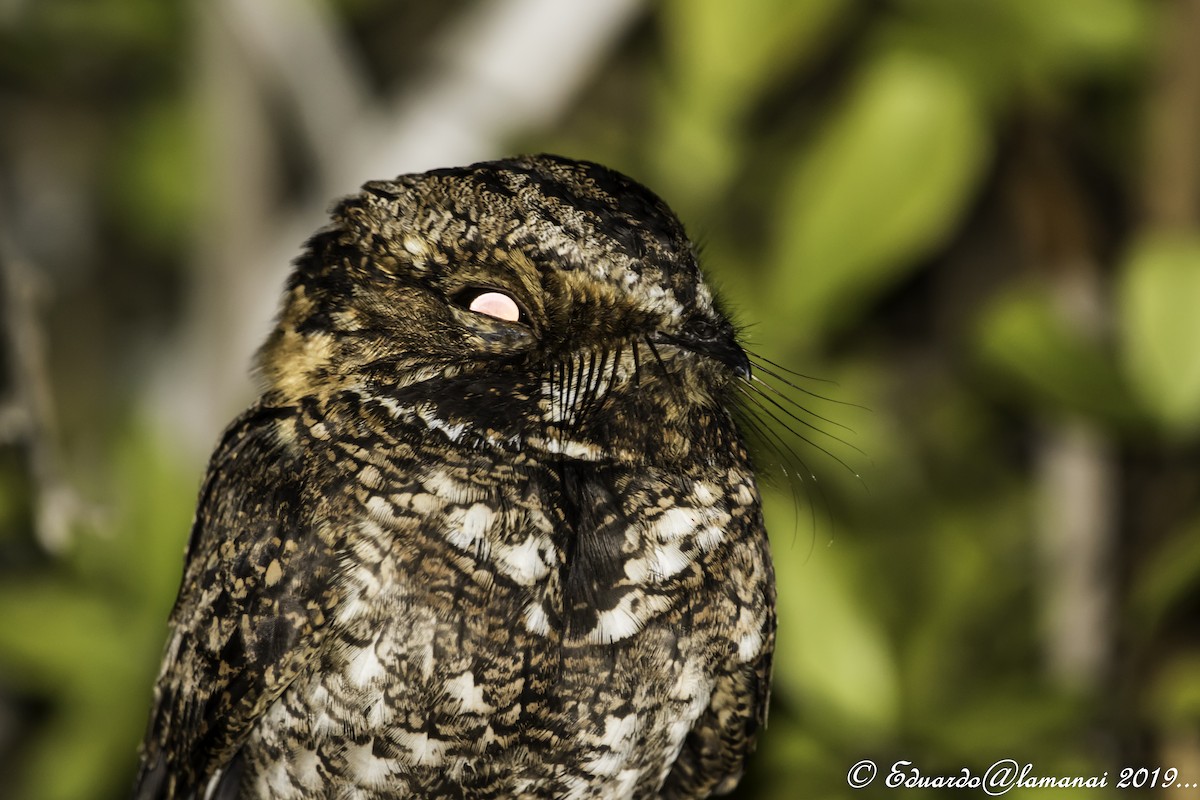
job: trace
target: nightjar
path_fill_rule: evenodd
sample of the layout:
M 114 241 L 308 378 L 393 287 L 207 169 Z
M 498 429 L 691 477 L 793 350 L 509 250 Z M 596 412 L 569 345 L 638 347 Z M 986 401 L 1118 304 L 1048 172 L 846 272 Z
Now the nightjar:
M 750 382 L 750 363 L 697 266 L 695 252 L 674 214 L 648 189 L 602 166 L 543 154 L 370 182 L 339 204 L 296 263 L 276 328 L 259 353 L 264 392 L 224 433 L 203 483 L 137 780 L 137 798 L 382 798 L 387 797 L 696 798 L 733 789 L 765 721 L 775 625 L 773 573 L 753 469 L 736 413 L 739 387 Z

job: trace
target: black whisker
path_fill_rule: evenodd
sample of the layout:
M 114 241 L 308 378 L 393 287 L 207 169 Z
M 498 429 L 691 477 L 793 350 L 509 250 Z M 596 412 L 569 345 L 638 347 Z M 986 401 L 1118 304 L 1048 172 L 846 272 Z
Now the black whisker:
M 808 501 L 811 530 L 816 530 L 816 509 L 810 484 L 817 489 L 817 494 L 828 513 L 828 501 L 821 486 L 804 461 L 799 456 L 766 421 L 760 418 L 754 409 L 742 406 L 742 420 L 762 443 L 773 451 L 780 460 L 775 466 L 782 472 L 790 487 L 793 506 L 793 515 L 798 524 L 800 517 L 800 493 L 798 489 L 802 486 Z M 808 473 L 811 481 L 805 480 L 804 473 Z
M 549 373 L 549 412 L 553 418 L 561 418 L 562 414 L 564 369 L 560 362 L 551 362 Z M 559 451 L 561 452 L 563 443 L 562 423 L 558 421 L 553 427 L 556 437 Z
M 624 349 L 624 342 L 619 340 L 612 354 L 612 363 L 611 368 L 608 372 L 605 389 L 598 393 L 599 407 L 603 408 L 611 396 L 611 391 L 618 379 L 618 372 L 621 366 Z M 601 373 L 601 378 L 603 379 L 604 370 L 602 368 Z
M 797 401 L 778 389 L 770 383 L 763 380 L 756 375 L 752 375 L 751 380 L 754 384 L 755 391 L 759 391 L 761 386 L 779 398 L 782 402 L 786 402 L 801 412 L 805 413 L 819 420 L 843 429 L 851 433 L 856 433 L 853 429 L 846 425 L 817 413 L 802 405 Z
M 799 417 L 779 402 L 770 396 L 763 393 L 756 383 L 742 384 L 754 392 L 759 398 L 769 403 L 785 415 L 798 423 L 847 447 L 864 456 L 866 455 L 862 450 L 845 439 L 820 428 L 812 423 Z M 758 383 L 777 392 L 774 388 L 764 382 L 760 381 Z M 846 426 L 827 420 L 823 420 L 848 430 Z M 819 420 L 823 418 L 814 414 Z
M 603 378 L 609 352 L 606 348 L 602 348 L 597 360 L 594 352 L 590 354 L 587 378 L 585 384 L 584 398 L 579 414 L 585 420 L 594 409 L 601 393 L 600 388 Z
M 759 398 L 768 399 L 761 395 L 749 391 L 744 385 L 740 385 L 743 395 L 776 422 L 795 437 L 817 449 L 839 464 L 861 481 L 862 479 L 858 472 L 851 467 L 848 463 L 836 454 L 805 436 L 782 420 L 772 414 L 768 408 L 759 402 Z
M 680 388 L 677 382 L 677 377 L 670 372 L 652 340 L 647 337 L 643 337 L 655 360 L 658 364 L 668 385 L 678 392 Z
M 863 410 L 869 410 L 864 406 L 830 397 L 822 395 L 797 385 L 778 373 L 762 365 L 755 364 L 754 369 L 763 372 L 787 386 L 814 398 L 833 403 Z M 825 380 L 823 379 L 813 379 L 816 380 Z
M 567 363 L 568 384 L 564 398 L 565 415 L 567 419 L 563 420 L 569 428 L 573 429 L 578 421 L 576 411 L 576 397 L 578 393 L 578 382 L 581 370 L 581 365 L 578 360 L 579 354 L 573 354 Z
M 575 374 L 572 394 L 570 400 L 571 419 L 569 428 L 572 438 L 577 438 L 580 430 L 585 420 L 581 407 L 580 396 L 586 392 L 586 360 L 592 355 L 591 351 L 575 353 L 572 360 L 575 370 Z
M 587 359 L 586 376 L 583 381 L 584 393 L 584 402 L 586 405 L 586 400 L 596 374 L 597 360 L 597 353 L 593 350 L 587 351 Z
M 779 436 L 769 429 L 765 422 L 756 415 L 752 409 L 746 408 L 740 422 L 747 427 L 759 442 L 770 449 L 778 459 L 778 463 L 771 465 L 777 467 L 794 487 L 797 481 L 801 484 L 807 483 L 792 463 L 794 461 L 800 462 L 799 457 L 793 452 Z
M 641 366 L 639 352 L 639 341 L 636 337 L 631 340 L 632 350 L 632 358 L 634 366 L 634 377 L 633 382 L 636 387 L 641 388 Z
M 781 371 L 798 378 L 829 384 L 837 386 L 838 382 L 832 379 L 809 375 L 797 372 L 773 361 L 762 355 L 753 351 L 747 350 L 747 354 L 752 358 L 757 359 Z
M 753 396 L 743 390 L 743 394 L 754 404 L 758 412 L 750 408 L 745 408 L 746 412 L 761 426 L 760 432 L 765 434 L 774 445 L 776 452 L 785 463 L 779 464 L 782 469 L 790 465 L 795 472 L 797 464 L 804 472 L 798 476 L 803 483 L 807 480 L 816 481 L 815 475 L 804 460 L 791 448 L 779 433 L 773 429 L 766 419 L 779 422 L 767 409 L 756 401 Z M 767 415 L 765 419 L 758 414 Z

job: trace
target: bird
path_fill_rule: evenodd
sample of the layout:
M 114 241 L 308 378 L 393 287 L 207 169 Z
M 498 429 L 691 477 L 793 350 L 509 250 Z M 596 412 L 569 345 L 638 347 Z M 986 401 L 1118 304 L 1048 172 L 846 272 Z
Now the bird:
M 134 787 L 134 798 L 700 798 L 732 791 L 766 722 L 775 634 L 775 586 L 754 461 L 739 411 L 739 390 L 751 381 L 751 363 L 678 218 L 658 196 L 631 178 L 593 162 L 533 154 L 373 181 L 337 204 L 293 265 L 275 327 L 256 356 L 262 395 L 224 431 L 202 483 Z

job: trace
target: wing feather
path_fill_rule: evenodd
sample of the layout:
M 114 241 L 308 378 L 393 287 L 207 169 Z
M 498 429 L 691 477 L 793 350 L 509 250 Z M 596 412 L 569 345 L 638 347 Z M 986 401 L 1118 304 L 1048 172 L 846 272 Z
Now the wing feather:
M 171 617 L 171 634 L 157 685 L 134 796 L 140 798 L 201 798 L 214 777 L 229 767 L 256 720 L 304 669 L 320 648 L 336 597 L 333 590 L 337 547 L 336 531 L 313 523 L 327 494 L 316 492 L 284 435 L 296 410 L 257 405 L 229 426 L 210 464 L 190 538 L 181 590 Z

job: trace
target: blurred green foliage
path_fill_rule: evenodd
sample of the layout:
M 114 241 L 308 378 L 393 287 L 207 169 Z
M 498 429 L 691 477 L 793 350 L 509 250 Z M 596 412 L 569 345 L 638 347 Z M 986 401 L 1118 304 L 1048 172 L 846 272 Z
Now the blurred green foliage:
M 0 672 L 6 689 L 54 701 L 14 747 L 4 786 L 17 797 L 74 798 L 121 796 L 129 790 L 131 754 L 140 739 L 150 705 L 146 688 L 152 684 L 162 650 L 164 615 L 178 587 L 182 539 L 188 529 L 196 482 L 144 433 L 115 433 L 107 484 L 114 500 L 99 530 L 81 531 L 74 547 L 50 565 L 36 569 L 7 569 L 0 587 Z
M 797 399 L 823 418 L 803 441 L 776 425 L 807 466 L 799 475 L 777 470 L 766 497 L 779 579 L 780 624 L 774 708 L 761 752 L 738 796 L 764 798 L 851 796 L 844 775 L 858 759 L 911 760 L 929 774 L 955 774 L 1009 757 L 1035 763 L 1038 774 L 1092 775 L 1156 762 L 1179 741 L 1200 741 L 1200 640 L 1194 623 L 1200 585 L 1200 219 L 1162 224 L 1146 213 L 1147 109 L 1160 101 L 1155 75 L 1175 68 L 1167 34 L 1181 3 L 1128 0 L 895 0 L 891 2 L 670 0 L 653 5 L 561 121 L 508 144 L 515 150 L 550 150 L 610 163 L 659 190 L 702 243 L 705 266 L 729 297 L 754 349 L 790 369 L 835 380 L 836 385 L 795 377 Z M 13 797 L 61 799 L 120 796 L 130 779 L 202 463 L 180 458 L 145 419 L 131 389 L 157 352 L 152 342 L 177 315 L 203 210 L 222 201 L 204 194 L 200 119 L 187 69 L 193 20 L 181 9 L 140 1 L 13 3 L 0 17 L 0 95 L 14 122 L 0 152 L 0 170 L 16 176 L 36 165 L 15 132 L 53 128 L 55 146 L 75 154 L 55 175 L 91 206 L 89 267 L 54 270 L 55 247 L 23 240 L 60 284 L 46 314 L 70 477 L 108 511 L 59 554 L 35 544 L 32 468 L 20 438 L 3 447 L 0 472 L 0 770 Z M 1110 608 L 1099 667 L 1074 676 L 1055 670 L 1050 600 L 1062 587 L 1044 560 L 1045 504 L 1077 502 L 1048 482 L 1045 466 L 1061 430 L 1086 430 L 1113 479 L 1096 536 L 1107 555 L 1098 574 Z M 387 71 L 407 14 L 435 27 L 472 6 L 328 2 L 379 86 L 403 86 L 412 76 Z M 1200 196 L 1186 162 L 1178 178 Z
M 1123 267 L 1119 286 L 1121 341 L 1126 369 L 1142 404 L 1168 430 L 1195 432 L 1200 422 L 1200 346 L 1200 314 L 1196 313 L 1200 289 L 1200 238 L 1193 236 L 1156 236 L 1134 243 Z

